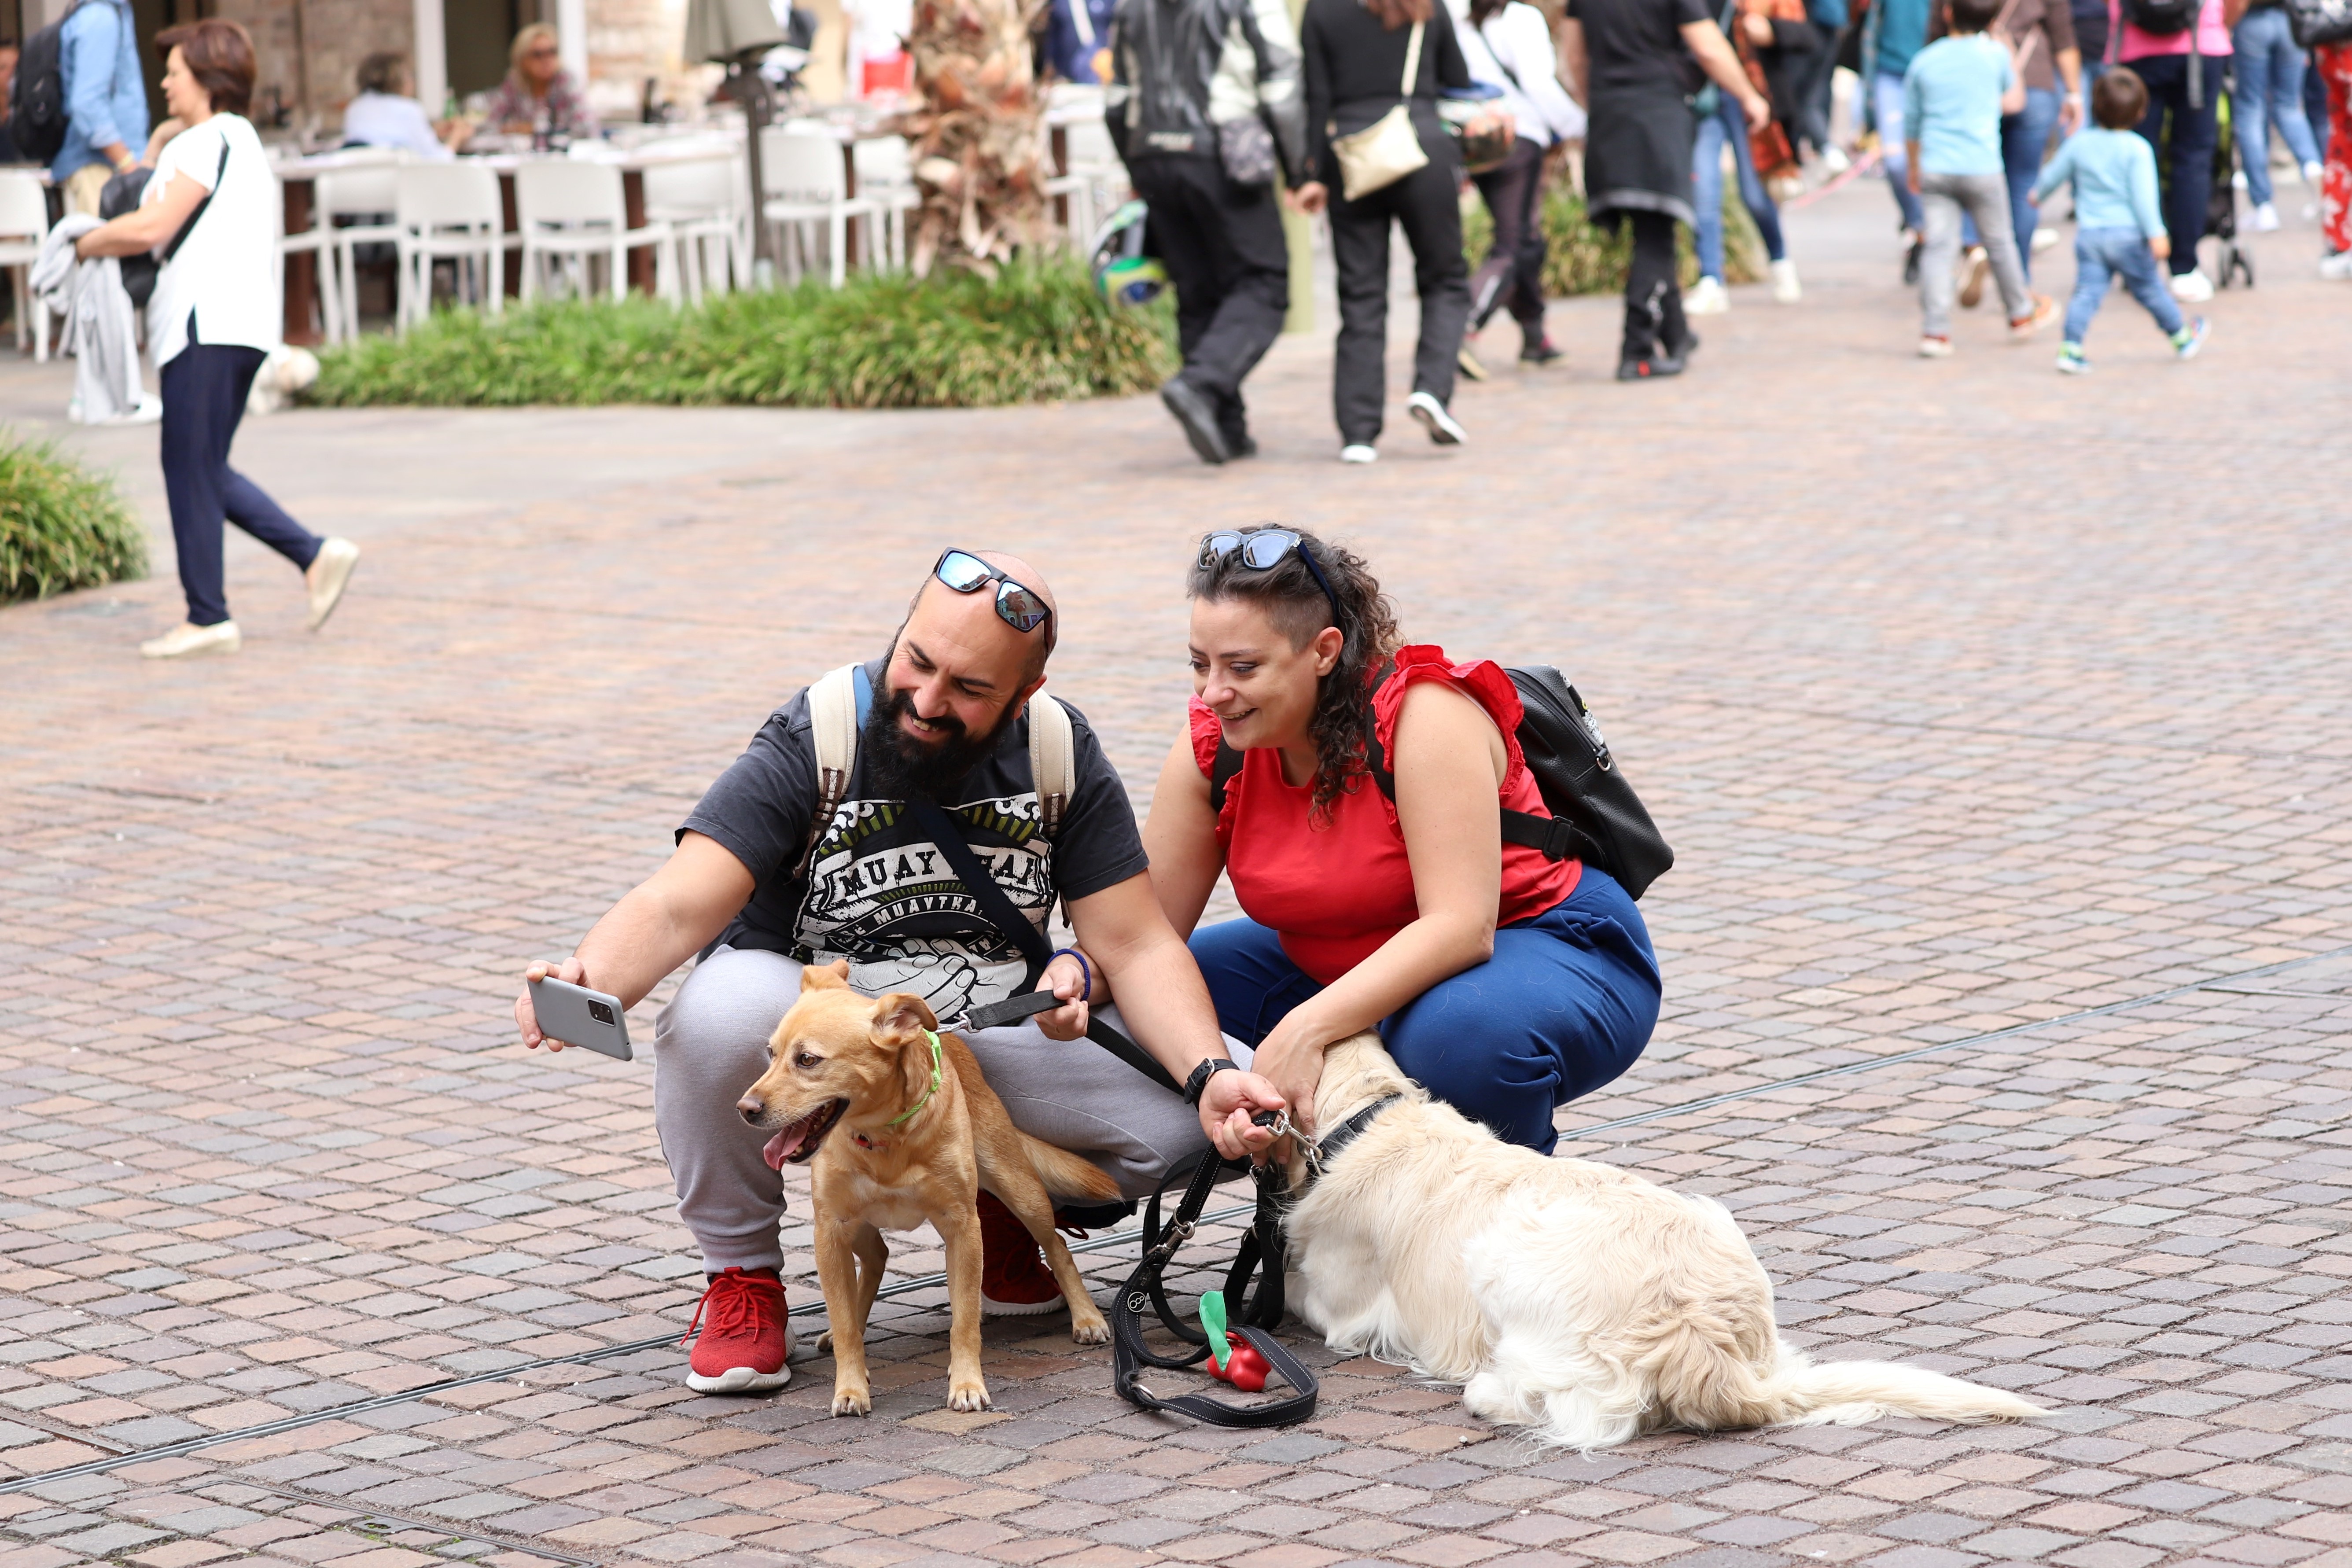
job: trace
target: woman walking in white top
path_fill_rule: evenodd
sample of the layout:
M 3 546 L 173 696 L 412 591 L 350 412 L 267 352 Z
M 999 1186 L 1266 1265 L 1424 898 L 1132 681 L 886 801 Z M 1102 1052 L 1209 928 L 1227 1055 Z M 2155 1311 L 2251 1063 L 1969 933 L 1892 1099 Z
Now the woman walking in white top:
M 314 535 L 286 514 L 263 490 L 228 467 L 228 452 L 257 371 L 279 340 L 281 305 L 275 268 L 273 204 L 279 195 L 258 138 L 242 113 L 249 102 L 257 71 L 250 37 L 234 22 L 207 19 L 162 31 L 155 42 L 168 52 L 163 88 L 168 109 L 185 128 L 164 146 L 138 209 L 86 234 L 77 242 L 77 255 L 125 257 L 163 249 L 148 310 L 148 340 L 160 372 L 162 461 L 188 618 L 182 626 L 141 646 L 149 658 L 236 652 L 242 640 L 226 603 L 223 577 L 223 522 L 229 520 L 304 570 L 312 630 L 332 613 L 359 556 L 355 544 Z
M 1471 279 L 1472 320 L 1459 355 L 1462 372 L 1477 381 L 1486 376 L 1470 344 L 1497 310 L 1507 309 L 1522 329 L 1521 363 L 1540 367 L 1563 357 L 1545 333 L 1542 277 L 1547 247 L 1539 216 L 1545 155 L 1557 142 L 1582 139 L 1586 115 L 1558 80 L 1556 47 L 1542 12 L 1524 0 L 1449 0 L 1471 78 L 1501 89 L 1502 98 L 1492 106 L 1511 115 L 1516 133 L 1512 152 L 1501 165 L 1472 176 L 1493 218 L 1493 240 L 1485 260 Z

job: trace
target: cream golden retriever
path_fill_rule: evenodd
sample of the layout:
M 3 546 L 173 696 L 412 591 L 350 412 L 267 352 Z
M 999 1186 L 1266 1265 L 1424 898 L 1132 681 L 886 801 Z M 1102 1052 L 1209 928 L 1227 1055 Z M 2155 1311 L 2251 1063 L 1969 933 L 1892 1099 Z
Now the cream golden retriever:
M 1812 1363 L 1777 1336 L 1769 1279 L 1727 1209 L 1710 1198 L 1685 1196 L 1609 1164 L 1543 1156 L 1501 1141 L 1411 1083 L 1369 1032 L 1331 1047 L 1316 1099 L 1317 1128 L 1327 1135 L 1374 1101 L 1397 1097 L 1313 1179 L 1295 1141 L 1283 1154 L 1297 1200 L 1287 1225 L 1297 1310 L 1334 1350 L 1405 1363 L 1430 1378 L 1461 1385 L 1470 1412 L 1551 1443 L 1590 1450 L 1661 1429 L 1712 1430 L 1787 1424 L 1858 1424 L 1885 1414 L 1970 1423 L 2023 1419 L 2043 1412 L 2016 1395 L 1895 1363 Z

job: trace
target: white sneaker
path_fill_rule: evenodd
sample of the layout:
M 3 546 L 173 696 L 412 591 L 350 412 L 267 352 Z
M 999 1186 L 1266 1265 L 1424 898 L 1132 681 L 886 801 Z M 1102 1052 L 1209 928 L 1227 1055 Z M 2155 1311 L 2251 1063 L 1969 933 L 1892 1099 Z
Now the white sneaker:
M 1727 313 L 1731 307 L 1727 289 L 1722 282 L 1713 278 L 1703 276 L 1683 298 L 1684 311 L 1686 316 L 1715 315 Z
M 2232 174 L 2231 183 L 2233 189 L 2242 192 L 2249 189 L 2249 180 L 2246 173 L 2242 169 Z
M 2214 297 L 2214 289 L 2210 280 L 2201 272 L 2201 268 L 2192 268 L 2189 272 L 2173 275 L 2170 280 L 2171 291 L 2178 300 L 2189 302 L 2202 302 L 2210 300 Z
M 1784 258 L 1769 263 L 1772 296 L 1777 303 L 1792 304 L 1801 300 L 1802 290 L 1797 269 L 1792 259 Z
M 2250 217 L 2250 226 L 2253 232 L 2273 232 L 2280 228 L 2280 220 L 2274 203 L 2263 203 L 2255 206 Z
M 2319 264 L 2319 272 L 2323 279 L 2333 280 L 2352 279 L 2352 250 L 2324 256 Z
M 1372 445 L 1358 443 L 1344 446 L 1340 454 L 1340 461 L 1349 464 L 1370 464 L 1377 462 L 1378 451 Z
M 1427 430 L 1433 443 L 1443 446 L 1459 446 L 1466 443 L 1466 431 L 1450 415 L 1444 405 L 1427 391 L 1418 391 L 1412 395 L 1407 403 L 1407 412 Z
M 357 545 L 340 537 L 325 539 L 315 560 L 304 573 L 309 602 L 309 629 L 317 631 L 334 611 L 360 556 Z
M 1821 161 L 1824 169 L 1833 175 L 1843 173 L 1851 164 L 1852 159 L 1841 147 L 1831 145 L 1821 152 Z
M 2056 247 L 2060 242 L 2060 236 L 2055 228 L 2044 225 L 2036 227 L 2030 244 L 2032 253 L 2036 254 Z
M 2324 163 L 2317 162 L 2304 163 L 2301 171 L 2304 181 L 2306 184 L 2315 187 L 2321 184 L 2325 171 Z
M 142 656 L 148 658 L 174 658 L 218 654 L 235 654 L 241 647 L 241 634 L 232 619 L 203 627 L 185 622 L 163 636 L 143 642 L 139 646 Z
M 1950 358 L 1954 351 L 1948 336 L 1923 335 L 1919 342 L 1918 353 L 1922 358 Z

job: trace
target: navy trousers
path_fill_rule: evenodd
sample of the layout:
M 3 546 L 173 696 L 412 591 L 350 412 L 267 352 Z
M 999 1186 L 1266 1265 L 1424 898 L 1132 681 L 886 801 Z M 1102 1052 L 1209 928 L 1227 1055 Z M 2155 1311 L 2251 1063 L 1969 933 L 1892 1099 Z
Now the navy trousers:
M 1587 865 L 1575 892 L 1546 913 L 1496 931 L 1492 959 L 1440 983 L 1381 1023 L 1378 1033 L 1402 1071 L 1425 1089 L 1508 1142 L 1549 1153 L 1556 1143 L 1553 1110 L 1619 1077 L 1637 1059 L 1651 1036 L 1660 1006 L 1661 981 L 1650 939 L 1633 901 L 1612 878 Z M 1288 959 L 1273 931 L 1245 918 L 1198 929 L 1190 942 L 1225 1032 L 1255 1047 L 1288 1012 L 1323 988 Z
M 161 368 L 161 458 L 188 620 L 198 626 L 210 626 L 230 619 L 224 586 L 224 521 L 231 522 L 307 570 L 323 542 L 290 518 L 268 495 L 228 466 L 229 450 L 264 353 L 247 346 L 204 344 L 194 342 Z

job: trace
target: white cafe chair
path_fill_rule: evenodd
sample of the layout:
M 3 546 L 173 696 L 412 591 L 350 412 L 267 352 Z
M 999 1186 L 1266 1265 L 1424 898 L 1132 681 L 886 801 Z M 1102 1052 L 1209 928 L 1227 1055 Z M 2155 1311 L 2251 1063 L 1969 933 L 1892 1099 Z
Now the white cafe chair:
M 727 291 L 749 287 L 751 277 L 751 236 L 744 162 L 731 148 L 707 155 L 646 163 L 642 173 L 647 220 L 667 223 L 674 236 L 687 300 L 698 303 L 707 290 Z
M 341 325 L 329 328 L 330 340 L 355 339 L 360 331 L 356 247 L 362 244 L 394 244 L 398 237 L 398 225 L 389 220 L 396 209 L 397 168 L 406 156 L 394 150 L 356 149 L 341 154 L 344 165 L 320 174 L 315 182 L 314 226 L 332 232 L 321 249 L 321 259 L 334 276 L 322 291 L 322 300 L 331 297 L 341 315 Z M 337 218 L 356 218 L 363 221 L 337 225 Z
M 48 357 L 49 311 L 29 289 L 29 276 L 33 264 L 37 261 L 48 227 L 46 196 L 38 175 L 29 171 L 0 170 L 0 265 L 9 271 L 14 293 L 16 345 L 21 353 L 31 337 L 37 360 L 45 363 Z
M 673 232 L 668 224 L 649 219 L 642 228 L 627 227 L 623 172 L 612 163 L 569 159 L 524 162 L 516 170 L 516 199 L 522 255 L 521 298 L 529 303 L 547 286 L 546 271 L 551 264 L 572 278 L 577 293 L 585 298 L 594 259 L 604 258 L 610 297 L 619 300 L 627 291 L 627 250 L 650 244 L 656 252 L 656 295 L 675 302 L 677 295 Z
M 1047 198 L 1065 197 L 1068 205 L 1067 234 L 1073 248 L 1083 247 L 1090 239 L 1101 214 L 1113 209 L 1123 197 L 1127 175 L 1104 123 L 1097 116 L 1070 121 L 1064 129 L 1066 169 L 1043 182 L 1042 192 Z
M 396 330 L 402 333 L 430 318 L 436 263 L 451 262 L 456 298 L 478 304 L 495 316 L 503 310 L 505 255 L 520 244 L 520 237 L 503 232 L 503 206 L 498 176 L 489 167 L 469 163 L 417 163 L 398 171 L 395 213 L 401 270 Z
M 337 232 L 320 221 L 314 203 L 312 226 L 289 236 L 284 229 L 285 205 L 283 180 L 272 171 L 277 191 L 273 203 L 276 281 L 283 294 L 287 257 L 306 252 L 314 258 L 317 311 L 320 334 L 329 342 L 340 341 L 343 333 L 343 314 L 340 301 L 334 251 Z
M 881 210 L 871 199 L 850 195 L 843 143 L 830 134 L 785 123 L 762 129 L 761 147 L 763 182 L 762 220 L 776 226 L 780 258 L 790 255 L 782 240 L 790 236 L 798 258 L 794 276 L 814 263 L 814 240 L 820 226 L 824 234 L 830 286 L 840 288 L 845 278 L 847 228 L 852 220 L 865 222 L 868 254 L 872 247 L 872 221 Z
M 891 135 L 861 139 L 853 145 L 852 153 L 859 196 L 874 204 L 883 222 L 885 263 L 893 269 L 904 267 L 906 252 L 906 215 L 921 207 L 922 199 L 911 172 L 909 144 L 903 136 Z

